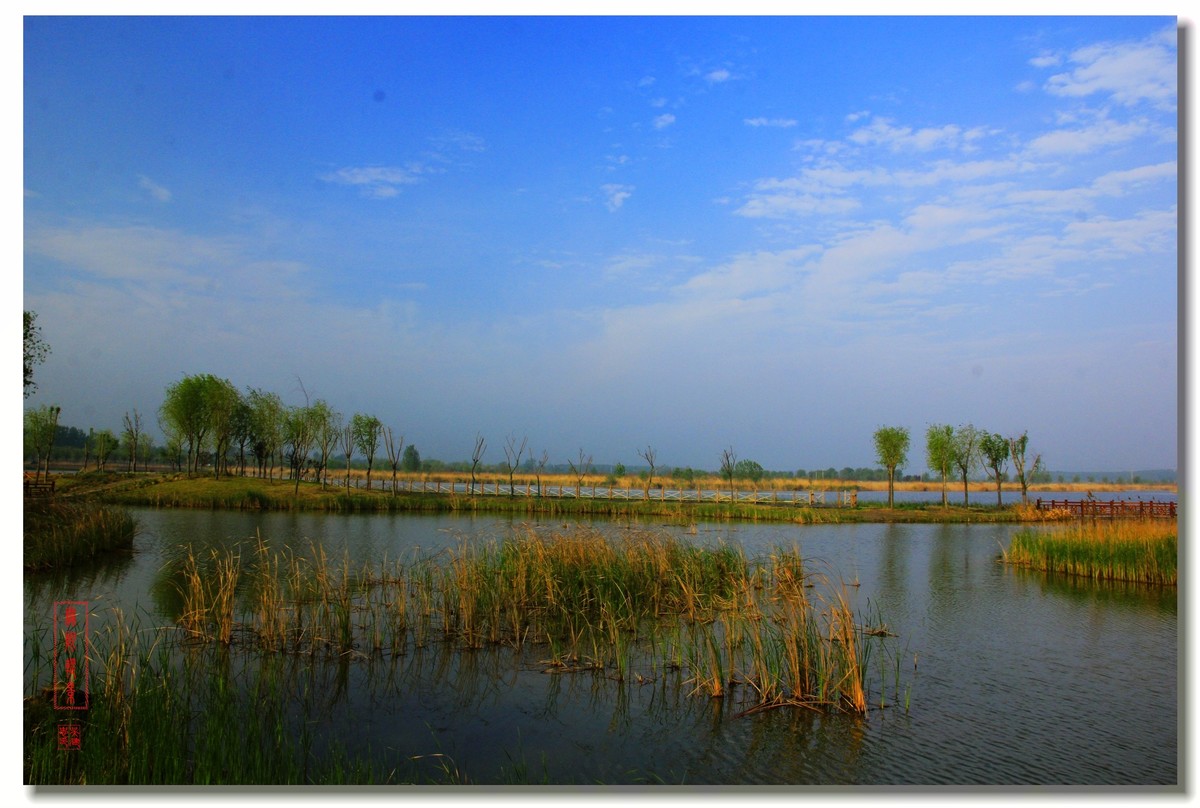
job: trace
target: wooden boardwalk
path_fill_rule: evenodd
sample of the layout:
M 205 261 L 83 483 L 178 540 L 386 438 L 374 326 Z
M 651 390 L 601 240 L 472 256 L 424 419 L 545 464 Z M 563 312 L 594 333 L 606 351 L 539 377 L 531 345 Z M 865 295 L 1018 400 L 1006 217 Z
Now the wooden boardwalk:
M 799 507 L 856 507 L 858 503 L 858 492 L 853 490 L 837 491 L 780 491 L 693 489 L 651 488 L 648 494 L 642 489 L 599 485 L 568 486 L 548 485 L 539 488 L 535 484 L 515 483 L 511 492 L 507 482 L 477 482 L 473 487 L 470 483 L 458 482 L 410 480 L 399 479 L 396 486 L 396 491 L 416 493 L 492 496 L 538 497 L 632 501 L 643 500 L 659 501 L 769 504 Z M 385 476 L 374 481 L 374 487 L 380 490 L 391 490 L 391 479 Z M 355 480 L 355 487 L 362 488 L 361 480 Z M 343 483 L 330 479 L 335 484 Z
M 1114 500 L 1104 501 L 1092 499 L 1076 500 L 1047 500 L 1039 499 L 1035 502 L 1039 510 L 1067 510 L 1079 517 L 1108 518 L 1177 518 L 1176 502 L 1132 500 Z

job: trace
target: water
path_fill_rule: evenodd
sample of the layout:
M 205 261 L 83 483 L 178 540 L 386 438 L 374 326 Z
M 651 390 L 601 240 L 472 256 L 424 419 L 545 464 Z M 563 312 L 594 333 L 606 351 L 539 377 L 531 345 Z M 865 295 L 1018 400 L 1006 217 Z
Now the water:
M 1004 567 L 996 559 L 1015 527 L 1011 525 L 817 525 L 700 524 L 694 536 L 681 527 L 652 526 L 698 543 L 737 542 L 750 557 L 793 544 L 835 583 L 845 581 L 856 612 L 878 614 L 893 635 L 874 662 L 873 708 L 866 717 L 826 715 L 789 707 L 741 717 L 738 693 L 720 701 L 689 695 L 691 687 L 664 674 L 644 683 L 614 681 L 594 673 L 545 675 L 541 648 L 446 654 L 436 646 L 387 662 L 316 663 L 306 658 L 285 660 L 296 688 L 322 696 L 315 720 L 323 737 L 383 762 L 423 755 L 432 767 L 447 759 L 476 782 L 502 782 L 514 778 L 569 783 L 640 783 L 854 785 L 1109 785 L 1170 785 L 1178 782 L 1178 619 L 1176 591 L 1075 583 Z M 336 559 L 346 551 L 355 562 L 399 558 L 417 545 L 429 551 L 508 534 L 513 522 L 503 517 L 293 514 L 135 510 L 142 527 L 133 558 L 67 576 L 26 578 L 26 627 L 50 614 L 54 600 L 89 600 L 96 631 L 114 605 L 147 621 L 168 622 L 173 600 L 158 571 L 181 546 L 222 547 L 256 535 L 301 549 L 314 540 Z M 614 533 L 632 528 L 627 522 L 599 522 Z

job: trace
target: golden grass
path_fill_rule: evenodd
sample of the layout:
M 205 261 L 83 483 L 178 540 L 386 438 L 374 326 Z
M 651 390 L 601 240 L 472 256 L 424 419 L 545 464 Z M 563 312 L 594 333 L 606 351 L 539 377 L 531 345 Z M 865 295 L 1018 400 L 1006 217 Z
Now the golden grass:
M 1170 586 L 1177 586 L 1177 522 L 1173 519 L 1086 519 L 1052 529 L 1026 529 L 1015 534 L 1002 558 L 1008 563 L 1053 573 L 1079 576 L 1095 580 L 1120 581 Z

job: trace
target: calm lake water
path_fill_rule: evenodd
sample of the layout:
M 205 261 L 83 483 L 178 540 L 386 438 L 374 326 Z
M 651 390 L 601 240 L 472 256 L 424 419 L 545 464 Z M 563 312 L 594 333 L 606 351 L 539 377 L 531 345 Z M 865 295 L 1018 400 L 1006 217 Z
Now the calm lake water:
M 500 782 L 517 770 L 532 780 L 571 784 L 608 783 L 850 785 L 1175 785 L 1179 779 L 1178 607 L 1176 590 L 1085 584 L 1007 568 L 996 561 L 1015 525 L 817 525 L 700 524 L 692 535 L 683 526 L 591 521 L 614 533 L 635 529 L 662 530 L 699 544 L 739 543 L 750 557 L 797 545 L 811 567 L 851 586 L 854 610 L 877 615 L 892 633 L 873 673 L 872 709 L 866 717 L 831 716 L 788 707 L 738 718 L 739 696 L 715 700 L 689 695 L 690 687 L 665 675 L 643 684 L 613 681 L 595 673 L 544 675 L 544 648 L 448 654 L 433 647 L 385 662 L 329 662 L 286 658 L 295 687 L 321 695 L 317 732 L 352 752 L 384 761 L 416 755 L 443 755 L 474 782 Z M 134 509 L 141 526 L 132 558 L 65 576 L 26 577 L 26 627 L 47 624 L 55 600 L 88 600 L 97 632 L 116 606 L 148 625 L 170 623 L 171 599 L 159 570 L 183 546 L 221 548 L 258 536 L 302 548 L 315 540 L 335 559 L 347 552 L 354 563 L 402 558 L 417 546 L 429 551 L 508 535 L 515 523 L 503 517 L 289 514 Z M 520 523 L 543 529 L 560 528 L 561 522 Z

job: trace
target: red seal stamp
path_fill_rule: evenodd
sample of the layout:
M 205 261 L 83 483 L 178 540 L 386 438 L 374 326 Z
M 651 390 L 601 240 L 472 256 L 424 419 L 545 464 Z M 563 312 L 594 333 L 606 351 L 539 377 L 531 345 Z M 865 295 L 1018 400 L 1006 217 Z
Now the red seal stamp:
M 54 604 L 54 685 L 54 710 L 87 710 L 89 706 L 88 661 L 86 650 L 86 641 L 88 629 L 88 610 L 86 601 L 61 601 Z M 73 748 L 63 747 L 64 739 L 62 728 L 71 726 L 64 724 L 60 729 L 60 748 Z M 78 726 L 74 735 L 67 734 L 68 741 L 73 737 L 78 742 Z

